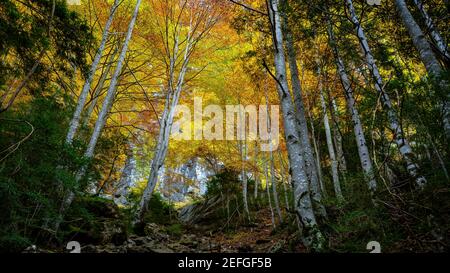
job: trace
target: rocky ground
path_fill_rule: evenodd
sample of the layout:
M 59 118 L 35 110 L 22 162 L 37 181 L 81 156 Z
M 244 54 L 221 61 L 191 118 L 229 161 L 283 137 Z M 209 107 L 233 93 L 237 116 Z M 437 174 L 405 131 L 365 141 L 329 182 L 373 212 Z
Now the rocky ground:
M 260 216 L 256 220 L 263 220 L 257 224 L 252 224 L 240 227 L 236 230 L 226 232 L 219 230 L 214 230 L 206 231 L 203 227 L 195 225 L 184 227 L 184 234 L 177 236 L 168 234 L 163 227 L 152 223 L 146 225 L 145 230 L 145 236 L 130 235 L 124 243 L 120 245 L 111 243 L 96 245 L 91 244 L 82 247 L 82 252 L 87 253 L 266 253 L 289 252 L 289 244 L 295 241 L 293 237 L 282 233 L 276 234 L 272 234 L 272 225 L 266 211 L 262 211 Z M 294 251 L 301 252 L 306 251 L 299 245 Z
M 83 201 L 87 210 L 97 216 L 90 221 L 83 219 L 78 223 L 75 222 L 63 227 L 67 232 L 65 240 L 79 242 L 82 253 L 250 253 L 254 252 L 259 253 L 292 252 L 303 252 L 304 250 L 295 240 L 295 235 L 290 235 L 286 232 L 274 232 L 269 209 L 263 209 L 253 214 L 254 219 L 249 223 L 238 223 L 234 217 L 226 221 L 218 221 L 210 218 L 219 201 L 215 199 L 187 206 L 179 212 L 178 232 L 171 232 L 169 226 L 152 223 L 146 223 L 140 235 L 127 233 L 124 219 L 118 207 L 114 203 L 96 199 Z M 52 249 L 41 249 L 37 246 L 30 246 L 23 252 L 69 252 L 69 250 L 56 248 Z

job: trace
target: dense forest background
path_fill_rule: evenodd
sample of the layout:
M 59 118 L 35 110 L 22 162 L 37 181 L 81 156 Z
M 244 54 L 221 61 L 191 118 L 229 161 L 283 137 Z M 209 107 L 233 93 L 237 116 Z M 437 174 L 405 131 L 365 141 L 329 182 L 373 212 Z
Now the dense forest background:
M 447 0 L 383 0 L 377 5 L 363 0 L 81 0 L 79 6 L 64 0 L 0 0 L 0 251 L 5 252 L 64 252 L 69 241 L 78 241 L 85 252 L 367 252 L 367 243 L 374 241 L 380 244 L 383 252 L 446 252 L 450 243 L 450 80 L 449 76 L 450 4 Z M 193 110 L 199 97 L 204 105 L 280 105 L 280 118 L 258 126 L 273 128 L 279 122 L 280 138 L 268 140 L 279 149 L 261 151 L 261 140 L 245 134 L 233 140 L 198 139 L 184 140 L 170 138 L 178 104 Z M 189 119 L 187 127 L 196 132 L 196 123 Z M 204 117 L 204 124 L 215 117 Z

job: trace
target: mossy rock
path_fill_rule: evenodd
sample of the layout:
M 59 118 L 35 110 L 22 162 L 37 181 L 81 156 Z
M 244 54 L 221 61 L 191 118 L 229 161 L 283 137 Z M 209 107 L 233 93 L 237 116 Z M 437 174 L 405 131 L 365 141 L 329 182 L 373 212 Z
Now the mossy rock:
M 109 200 L 97 197 L 83 197 L 74 201 L 72 208 L 68 213 L 65 220 L 66 224 L 62 225 L 65 240 L 74 240 L 79 242 L 82 244 L 101 244 L 112 243 L 118 246 L 127 240 L 127 226 L 124 218 L 118 206 L 113 202 Z

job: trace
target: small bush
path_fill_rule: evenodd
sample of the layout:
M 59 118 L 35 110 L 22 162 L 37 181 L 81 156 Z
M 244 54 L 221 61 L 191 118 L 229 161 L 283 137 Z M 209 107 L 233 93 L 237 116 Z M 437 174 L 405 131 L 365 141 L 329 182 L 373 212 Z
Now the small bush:
M 151 198 L 149 204 L 149 209 L 144 218 L 144 222 L 160 224 L 164 225 L 166 224 L 170 224 L 177 219 L 177 213 L 175 209 L 173 204 L 169 204 L 166 200 L 164 200 L 160 193 L 154 193 Z
M 165 229 L 168 234 L 175 236 L 181 236 L 183 233 L 183 226 L 181 224 L 177 223 L 176 223 L 169 226 Z

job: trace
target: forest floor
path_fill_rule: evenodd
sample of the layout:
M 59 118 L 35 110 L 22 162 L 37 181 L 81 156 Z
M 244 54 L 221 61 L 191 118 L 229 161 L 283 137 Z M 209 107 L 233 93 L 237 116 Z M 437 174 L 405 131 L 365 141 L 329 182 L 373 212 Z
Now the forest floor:
M 271 220 L 271 214 L 269 209 L 265 208 L 254 214 L 254 219 L 248 224 L 235 226 L 231 231 L 223 231 L 221 230 L 210 232 L 210 239 L 216 246 L 213 252 L 246 253 L 244 252 L 252 253 L 250 252 L 262 253 L 285 252 L 290 242 L 294 241 L 294 237 L 282 231 L 274 232 L 273 226 Z M 300 244 L 295 248 L 295 252 L 302 252 L 306 251 Z M 227 227 L 226 224 L 223 228 Z
M 235 208 L 233 213 L 226 213 L 221 205 L 205 201 L 190 204 L 178 209 L 161 209 L 165 206 L 155 204 L 144 225 L 131 226 L 130 211 L 119 207 L 110 200 L 96 197 L 87 197 L 76 200 L 73 211 L 69 211 L 65 224 L 61 226 L 60 237 L 50 241 L 46 238 L 35 242 L 36 246 L 27 248 L 24 252 L 70 252 L 65 248 L 68 242 L 75 241 L 80 244 L 82 253 L 304 253 L 310 251 L 302 245 L 294 219 L 288 214 L 284 214 L 284 223 L 279 223 L 275 214 L 276 228 L 272 223 L 272 214 L 267 205 L 253 204 L 251 212 L 251 220 L 247 219 L 241 210 Z M 327 240 L 326 251 L 341 253 L 367 252 L 367 242 L 376 241 L 383 245 L 383 252 L 445 252 L 450 244 L 449 217 L 449 190 L 445 184 L 444 188 L 437 188 L 422 194 L 428 198 L 417 197 L 415 201 L 404 203 L 394 199 L 377 199 L 380 205 L 376 207 L 360 207 L 352 203 L 340 207 L 332 203 L 327 206 L 329 220 L 321 226 Z
M 145 236 L 141 236 L 133 234 L 128 236 L 127 240 L 122 244 L 118 245 L 111 243 L 99 245 L 88 245 L 82 246 L 82 252 L 89 253 L 263 253 L 292 252 L 292 248 L 288 250 L 289 245 L 293 240 L 293 236 L 283 231 L 273 232 L 270 211 L 269 209 L 262 209 L 256 213 L 250 224 L 240 225 L 233 227 L 229 227 L 225 230 L 226 225 L 218 229 L 212 225 L 203 225 L 183 226 L 181 234 L 173 234 L 167 230 L 164 226 L 151 223 L 147 224 L 145 228 Z M 294 252 L 306 252 L 306 249 L 299 245 L 297 245 Z

